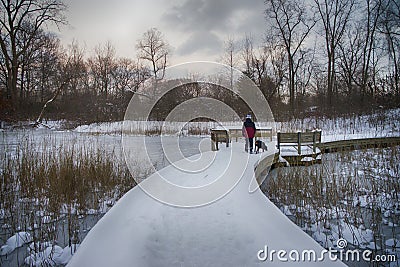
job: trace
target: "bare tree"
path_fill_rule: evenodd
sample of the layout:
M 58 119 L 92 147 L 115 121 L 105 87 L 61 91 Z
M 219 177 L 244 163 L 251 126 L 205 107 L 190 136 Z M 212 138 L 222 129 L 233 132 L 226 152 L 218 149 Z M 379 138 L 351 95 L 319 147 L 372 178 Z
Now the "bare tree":
M 142 66 L 138 63 L 136 64 L 132 59 L 126 58 L 119 58 L 116 62 L 116 66 L 112 73 L 114 86 L 117 94 L 120 98 L 124 97 L 127 91 L 135 93 L 139 88 L 142 83 L 150 76 L 147 69 Z
M 222 62 L 230 67 L 230 87 L 233 88 L 233 69 L 237 67 L 238 63 L 237 54 L 238 52 L 235 44 L 235 40 L 233 36 L 229 36 L 227 40 L 224 43 L 224 53 L 222 57 Z
M 156 28 L 151 28 L 144 33 L 141 39 L 137 41 L 136 48 L 138 51 L 138 56 L 139 60 L 143 60 L 150 64 L 150 72 L 152 77 L 154 78 L 152 87 L 151 92 L 144 92 L 144 93 L 136 91 L 135 93 L 146 97 L 151 99 L 155 97 L 158 89 L 159 80 L 160 81 L 164 78 L 165 72 L 168 62 L 168 56 L 170 52 L 169 44 L 165 41 L 163 36 L 161 32 Z
M 71 69 L 65 71 L 68 73 L 71 73 L 71 78 L 68 85 L 68 90 L 64 91 L 74 95 L 76 95 L 83 92 L 89 88 L 88 65 L 85 61 L 85 53 L 84 49 L 80 47 L 79 43 L 74 39 L 68 47 L 66 54 L 67 53 L 69 60 L 69 64 L 66 66 Z
M 385 36 L 386 45 L 386 49 L 389 59 L 389 68 L 391 68 L 389 78 L 389 83 L 397 97 L 400 97 L 400 25 L 400 5 L 399 1 L 395 0 L 387 0 L 387 2 L 381 16 L 379 26 L 379 32 Z
M 373 88 L 372 84 L 374 83 L 375 79 L 374 67 L 377 63 L 379 57 L 375 56 L 377 52 L 377 48 L 379 41 L 377 38 L 378 28 L 378 24 L 380 20 L 380 17 L 385 5 L 383 0 L 364 0 L 363 12 L 364 16 L 362 16 L 361 21 L 357 27 L 363 28 L 361 37 L 362 37 L 361 43 L 363 44 L 361 58 L 361 74 L 359 78 L 355 81 L 360 89 L 361 101 L 361 105 L 364 105 L 364 100 L 367 93 L 367 88 Z M 373 96 L 373 90 L 370 90 L 370 95 Z
M 243 40 L 242 45 L 241 53 L 245 66 L 245 74 L 251 79 L 253 79 L 252 72 L 253 74 L 252 64 L 253 66 L 253 59 L 254 51 L 253 42 L 253 38 L 251 34 L 246 34 Z
M 294 113 L 295 107 L 295 102 L 296 64 L 296 58 L 315 24 L 315 20 L 307 14 L 306 5 L 305 1 L 299 0 L 288 1 L 284 0 L 266 0 L 266 14 L 267 18 L 271 19 L 271 39 L 275 36 L 279 37 L 285 49 L 288 63 L 288 74 L 289 96 L 289 100 L 292 114 Z
M 141 39 L 137 41 L 136 47 L 138 50 L 138 57 L 143 60 L 150 61 L 152 74 L 156 81 L 157 80 L 163 79 L 168 61 L 168 56 L 170 52 L 169 44 L 165 41 L 163 36 L 161 32 L 156 28 L 151 28 L 144 33 Z
M 300 50 L 300 53 L 297 61 L 296 68 L 296 103 L 298 111 L 304 111 L 308 104 L 307 99 L 311 86 L 312 74 L 313 76 L 315 65 L 315 49 L 308 48 L 310 49 L 304 49 Z
M 271 97 L 275 96 L 279 99 L 281 99 L 281 95 L 280 88 L 282 87 L 283 81 L 285 77 L 285 73 L 287 72 L 288 65 L 286 64 L 285 49 L 280 44 L 271 39 L 265 41 L 264 52 L 268 55 L 271 66 L 270 75 L 272 78 L 275 85 L 274 91 L 271 93 Z
M 356 27 L 348 27 L 342 42 L 338 44 L 339 51 L 338 56 L 338 63 L 339 71 L 338 69 L 339 78 L 342 82 L 343 86 L 342 90 L 345 96 L 350 97 L 350 96 L 357 97 L 358 93 L 357 93 L 355 80 L 357 76 L 359 76 L 360 71 L 360 67 L 362 59 L 362 53 L 364 44 L 361 37 L 363 29 L 359 27 L 355 26 Z
M 34 100 L 32 92 L 37 94 L 41 104 L 47 98 L 47 94 L 51 91 L 57 77 L 57 71 L 60 58 L 60 41 L 54 34 L 42 33 L 36 42 L 28 49 L 26 54 L 22 60 L 20 76 L 20 94 L 19 98 L 20 102 L 30 101 Z
M 74 40 L 68 47 L 66 50 L 58 48 L 57 60 L 44 64 L 54 64 L 51 66 L 45 65 L 51 73 L 52 80 L 45 84 L 47 88 L 46 93 L 44 96 L 45 99 L 41 100 L 42 107 L 40 113 L 37 118 L 35 125 L 40 124 L 46 111 L 50 104 L 56 105 L 55 101 L 62 99 L 62 100 L 75 106 L 82 106 L 81 103 L 85 101 L 91 101 L 88 98 L 88 68 L 84 58 L 84 50 L 80 48 L 78 43 Z M 72 108 L 74 111 L 72 115 L 76 118 L 77 112 L 79 115 L 79 109 Z M 84 101 L 80 102 L 83 95 L 85 96 Z M 61 105 L 59 101 L 57 105 Z
M 42 123 L 43 115 L 49 104 L 56 100 L 57 97 L 65 90 L 73 76 L 74 70 L 75 69 L 70 66 L 71 64 L 71 57 L 67 56 L 64 63 L 63 61 L 58 71 L 58 78 L 56 82 L 54 91 L 53 91 L 52 95 L 44 104 L 39 115 L 36 120 L 35 125 L 35 126 Z
M 355 0 L 314 0 L 322 23 L 322 27 L 324 31 L 325 46 L 327 55 L 327 98 L 328 102 L 327 105 L 328 109 L 331 109 L 333 102 L 333 95 L 335 87 L 336 73 L 335 69 L 336 65 L 338 44 L 341 42 L 355 5 Z
M 39 31 L 46 23 L 54 23 L 58 25 L 66 22 L 63 13 L 66 8 L 62 0 L 1 0 L 0 5 L 0 42 L 1 50 L 5 60 L 7 97 L 13 101 L 17 98 L 17 80 L 22 62 L 23 56 L 31 45 Z
M 115 67 L 115 50 L 111 42 L 107 42 L 104 46 L 98 45 L 95 49 L 95 55 L 88 60 L 90 68 L 91 76 L 93 78 L 93 82 L 92 86 L 99 91 L 100 95 L 107 99 L 111 89 L 112 81 L 111 83 L 112 78 L 112 74 Z
M 241 54 L 244 62 L 244 73 L 260 88 L 267 100 L 278 99 L 280 98 L 279 93 L 279 87 L 281 87 L 284 76 L 284 69 L 283 65 L 284 59 L 284 51 L 281 50 L 282 46 L 276 46 L 275 42 L 269 39 L 265 41 L 264 46 L 254 49 L 253 40 L 250 35 L 246 35 L 243 41 Z

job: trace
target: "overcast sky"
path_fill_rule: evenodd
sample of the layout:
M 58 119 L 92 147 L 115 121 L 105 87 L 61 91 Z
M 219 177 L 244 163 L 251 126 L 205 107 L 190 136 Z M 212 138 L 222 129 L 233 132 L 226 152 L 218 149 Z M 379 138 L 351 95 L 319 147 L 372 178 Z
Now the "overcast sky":
M 145 1 L 141 0 L 67 0 L 69 8 L 67 18 L 70 25 L 62 28 L 60 36 L 64 44 L 69 44 L 74 39 L 84 46 L 88 53 L 92 53 L 96 45 L 110 41 L 115 46 L 117 55 L 132 58 L 136 56 L 135 43 L 148 28 L 156 27 L 160 30 L 173 49 L 172 64 L 182 63 L 193 60 L 218 60 L 222 53 L 224 41 L 230 36 L 237 40 L 241 39 L 246 34 L 251 33 L 258 43 L 262 38 L 266 28 L 263 0 L 174 0 L 170 1 L 162 0 Z

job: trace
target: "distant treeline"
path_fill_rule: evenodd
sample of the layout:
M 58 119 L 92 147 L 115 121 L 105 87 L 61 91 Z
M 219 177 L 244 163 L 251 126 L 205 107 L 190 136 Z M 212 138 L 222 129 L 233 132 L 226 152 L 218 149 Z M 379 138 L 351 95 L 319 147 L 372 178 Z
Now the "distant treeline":
M 400 107 L 400 6 L 397 0 L 313 0 L 306 3 L 302 0 L 266 0 L 265 5 L 265 33 L 252 33 L 266 37 L 261 45 L 255 45 L 251 34 L 246 34 L 242 40 L 227 39 L 220 61 L 241 71 L 256 83 L 267 99 L 276 118 L 281 120 L 295 117 L 324 115 L 333 116 L 345 113 L 366 113 L 378 108 Z M 0 120 L 10 121 L 32 119 L 64 119 L 85 122 L 121 120 L 132 95 L 142 89 L 145 80 L 152 77 L 159 81 L 163 79 L 165 69 L 169 64 L 171 48 L 162 33 L 155 28 L 147 30 L 136 44 L 137 58 L 118 58 L 112 43 L 99 44 L 90 54 L 75 41 L 65 48 L 57 36 L 47 31 L 45 25 L 52 23 L 61 26 L 66 23 L 64 15 L 67 10 L 62 0 L 14 1 L 1 1 L 0 8 L 1 37 L 0 70 Z M 200 89 L 193 84 L 180 88 L 181 92 L 167 95 L 152 113 L 152 118 L 163 119 L 174 104 L 198 96 L 208 96 L 222 100 L 231 106 L 241 115 L 248 112 L 247 105 L 223 88 Z

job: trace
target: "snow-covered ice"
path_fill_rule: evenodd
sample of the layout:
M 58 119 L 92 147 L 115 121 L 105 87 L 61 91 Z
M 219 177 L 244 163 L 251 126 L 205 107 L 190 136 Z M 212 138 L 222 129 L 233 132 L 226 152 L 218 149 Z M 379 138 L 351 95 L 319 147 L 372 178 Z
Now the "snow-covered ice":
M 267 262 L 259 261 L 257 254 L 267 246 L 269 250 L 302 251 L 314 250 L 319 255 L 324 249 L 308 235 L 292 222 L 258 189 L 254 193 L 249 193 L 249 186 L 253 178 L 255 163 L 267 153 L 249 155 L 243 151 L 243 144 L 234 142 L 230 148 L 223 147 L 217 152 L 208 151 L 206 158 L 215 158 L 210 166 L 194 174 L 187 173 L 171 165 L 148 177 L 143 183 L 155 184 L 161 175 L 178 184 L 206 185 L 215 180 L 223 168 L 227 158 L 234 154 L 232 166 L 241 166 L 244 160 L 248 162 L 241 178 L 235 187 L 223 197 L 209 204 L 194 208 L 182 208 L 164 204 L 145 193 L 140 186 L 135 187 L 122 197 L 108 213 L 93 227 L 67 266 L 79 266 L 264 266 L 279 266 L 283 264 L 275 257 L 272 261 L 268 257 Z M 290 262 L 300 266 L 345 266 L 342 262 L 332 261 L 326 256 L 323 262 L 306 261 Z
M 23 246 L 23 245 L 32 241 L 32 237 L 31 237 L 30 233 L 26 232 L 18 232 L 7 240 L 5 245 L 3 245 L 0 249 L 0 256 L 6 255 L 11 253 L 17 248 Z

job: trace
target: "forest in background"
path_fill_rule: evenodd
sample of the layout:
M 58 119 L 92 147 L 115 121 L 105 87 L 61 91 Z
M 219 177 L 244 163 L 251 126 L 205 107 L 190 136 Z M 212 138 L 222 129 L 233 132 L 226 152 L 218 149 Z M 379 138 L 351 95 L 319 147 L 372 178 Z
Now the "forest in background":
M 400 1 L 394 0 L 307 0 L 265 0 L 265 33 L 246 33 L 240 38 L 227 37 L 223 53 L 218 61 L 240 70 L 256 83 L 269 102 L 276 119 L 281 120 L 305 116 L 333 116 L 349 113 L 363 114 L 376 110 L 400 106 Z M 97 45 L 93 51 L 87 51 L 76 41 L 64 47 L 56 34 L 47 30 L 50 23 L 59 26 L 60 30 L 69 22 L 64 18 L 68 8 L 63 0 L 2 0 L 0 6 L 1 51 L 0 56 L 0 120 L 7 121 L 51 119 L 55 120 L 64 119 L 83 123 L 122 120 L 126 107 L 134 93 L 142 93 L 143 83 L 150 78 L 162 80 L 166 66 L 170 65 L 173 50 L 162 32 L 155 28 L 148 29 L 132 48 L 137 53 L 135 58 L 118 57 L 112 42 Z M 170 101 L 178 103 L 197 96 L 209 96 L 234 106 L 243 113 L 247 112 L 246 108 L 237 107 L 243 101 L 236 101 L 234 96 L 225 90 L 200 89 L 194 84 L 181 88 L 183 93 L 170 94 Z M 155 117 L 161 117 L 170 109 L 170 105 L 160 106 Z M 264 40 L 261 45 L 254 45 L 255 34 Z

